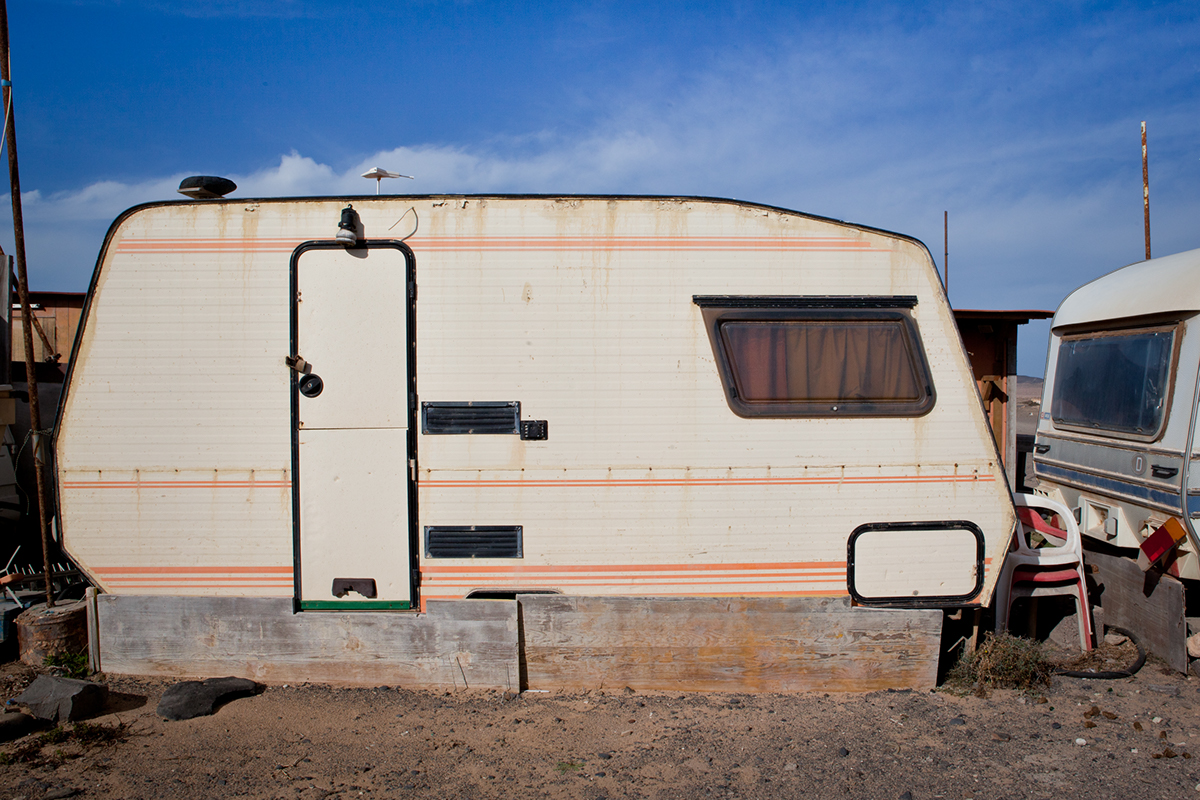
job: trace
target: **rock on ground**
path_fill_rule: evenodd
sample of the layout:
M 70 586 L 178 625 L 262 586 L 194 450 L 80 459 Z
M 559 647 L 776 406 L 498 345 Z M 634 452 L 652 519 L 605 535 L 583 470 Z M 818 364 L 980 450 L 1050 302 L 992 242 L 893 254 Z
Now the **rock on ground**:
M 187 681 L 173 685 L 164 692 L 156 710 L 160 717 L 170 720 L 183 720 L 213 714 L 218 706 L 230 700 L 255 694 L 259 687 L 253 680 L 234 677 L 208 679 L 203 681 Z
M 41 720 L 52 722 L 76 721 L 99 713 L 104 707 L 108 697 L 108 688 L 104 685 L 82 680 L 41 675 L 20 695 L 14 700 L 19 704 L 27 707 L 34 716 Z

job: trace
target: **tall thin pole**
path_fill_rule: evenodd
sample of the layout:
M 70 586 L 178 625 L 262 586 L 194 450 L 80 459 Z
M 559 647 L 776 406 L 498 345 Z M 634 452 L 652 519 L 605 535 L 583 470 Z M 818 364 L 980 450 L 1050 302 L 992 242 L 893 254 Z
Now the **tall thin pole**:
M 1149 198 L 1148 177 L 1148 160 L 1147 143 L 1146 122 L 1142 121 L 1141 126 L 1142 161 L 1143 173 L 1145 252 L 1146 261 L 1151 259 L 1151 244 Z
M 944 286 L 947 297 L 949 293 L 948 270 L 948 211 L 944 211 L 944 259 L 943 263 L 944 267 Z
M 44 440 L 42 435 L 32 328 L 32 311 L 29 299 L 17 152 L 10 66 L 10 52 L 6 0 L 0 0 L 0 84 L 7 118 L 6 141 L 10 179 L 17 271 L 17 289 L 22 308 L 22 320 L 31 433 L 33 448 L 40 531 L 42 544 L 46 602 L 48 609 L 54 606 L 51 582 L 50 553 L 44 476 L 45 470 Z

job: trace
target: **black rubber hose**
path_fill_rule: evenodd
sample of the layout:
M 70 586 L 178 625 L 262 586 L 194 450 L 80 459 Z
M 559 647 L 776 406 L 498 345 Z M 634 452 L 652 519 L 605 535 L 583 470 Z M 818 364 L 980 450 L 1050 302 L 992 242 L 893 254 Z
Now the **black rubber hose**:
M 1138 652 L 1138 656 L 1134 663 L 1126 670 L 1093 672 L 1087 671 L 1077 671 L 1058 669 L 1054 671 L 1055 675 L 1087 679 L 1115 679 L 1131 677 L 1141 669 L 1146 659 L 1146 652 L 1140 641 L 1132 631 L 1114 626 L 1106 626 L 1108 630 L 1115 631 L 1128 637 L 1134 644 Z

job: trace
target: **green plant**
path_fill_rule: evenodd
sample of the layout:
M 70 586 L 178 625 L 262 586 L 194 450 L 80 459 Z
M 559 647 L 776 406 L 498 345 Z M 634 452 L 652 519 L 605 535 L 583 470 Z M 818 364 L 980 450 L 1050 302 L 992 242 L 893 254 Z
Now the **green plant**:
M 88 655 L 86 649 L 79 653 L 59 653 L 45 656 L 44 664 L 53 672 L 65 677 L 82 679 L 87 677 L 90 672 Z
M 1054 667 L 1044 654 L 1041 642 L 1004 633 L 988 634 L 982 644 L 975 652 L 963 658 L 951 670 L 947 677 L 947 684 L 965 691 L 970 691 L 979 696 L 986 696 L 987 689 L 1000 688 L 1016 689 L 1029 692 L 1048 683 Z
M 582 763 L 573 761 L 561 761 L 556 765 L 556 770 L 561 773 L 572 772 L 580 770 L 583 766 Z

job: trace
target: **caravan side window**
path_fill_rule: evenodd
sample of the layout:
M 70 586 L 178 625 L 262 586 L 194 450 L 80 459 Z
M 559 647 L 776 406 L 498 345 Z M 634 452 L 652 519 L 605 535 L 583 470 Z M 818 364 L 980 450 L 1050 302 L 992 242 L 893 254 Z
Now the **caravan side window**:
M 1175 338 L 1174 326 L 1147 329 L 1083 334 L 1063 337 L 1059 345 L 1052 402 L 1052 419 L 1056 426 L 1099 430 L 1126 438 L 1152 439 L 1158 437 L 1165 419 L 1170 387 Z
M 909 297 L 797 297 L 697 296 L 692 299 L 701 306 L 729 406 L 742 417 L 918 416 L 929 412 L 935 399 L 931 376 L 911 309 L 917 299 Z

